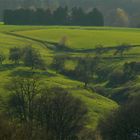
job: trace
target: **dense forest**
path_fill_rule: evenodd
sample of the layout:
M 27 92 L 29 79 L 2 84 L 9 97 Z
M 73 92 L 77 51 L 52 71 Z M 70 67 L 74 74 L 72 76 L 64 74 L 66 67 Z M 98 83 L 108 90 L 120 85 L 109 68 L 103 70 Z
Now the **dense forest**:
M 103 26 L 104 24 L 104 19 L 103 14 L 96 8 L 92 8 L 94 9 L 87 13 L 86 14 L 82 8 L 73 7 L 69 12 L 67 7 L 58 7 L 58 8 L 53 11 L 53 12 L 49 9 L 46 10 L 40 9 L 33 10 L 29 9 L 25 9 L 9 10 L 5 10 L 4 15 L 4 22 L 5 24 L 22 25 L 77 25 L 94 26 Z
M 78 6 L 82 7 L 86 12 L 90 11 L 93 7 L 97 7 L 100 11 L 104 13 L 105 19 L 105 25 L 118 26 L 129 26 L 138 27 L 140 23 L 139 16 L 140 18 L 140 12 L 139 7 L 140 1 L 138 0 L 117 0 L 119 1 L 113 0 L 105 0 L 107 1 L 102 0 L 98 1 L 99 0 L 76 0 L 78 1 L 68 0 L 27 0 L 7 0 L 3 1 L 1 0 L 0 11 L 2 20 L 2 14 L 5 9 L 16 9 L 21 7 L 26 8 L 32 7 L 37 8 L 49 8 L 53 10 L 57 8 L 59 6 L 67 6 L 70 8 L 74 8 L 72 7 Z M 119 23 L 120 18 L 116 19 L 116 15 L 123 15 L 121 16 L 125 17 L 125 24 L 123 24 L 123 25 Z M 127 25 L 126 23 L 127 21 Z

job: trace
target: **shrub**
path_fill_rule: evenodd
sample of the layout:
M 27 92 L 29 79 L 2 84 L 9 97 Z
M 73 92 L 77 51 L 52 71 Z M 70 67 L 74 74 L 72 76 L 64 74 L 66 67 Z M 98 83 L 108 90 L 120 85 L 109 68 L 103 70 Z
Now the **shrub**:
M 139 140 L 140 138 L 140 112 L 139 107 L 140 109 L 140 103 L 139 101 L 140 97 L 137 97 L 137 99 L 135 99 L 130 102 L 130 101 L 125 105 L 116 110 L 107 117 L 107 118 L 100 122 L 99 128 L 102 136 L 103 140 Z
M 122 70 L 115 70 L 110 74 L 109 79 L 108 85 L 111 86 L 117 86 L 123 83 L 124 83 L 124 74 Z
M 26 66 L 31 67 L 33 69 L 37 68 L 40 69 L 45 69 L 45 64 L 42 58 L 41 57 L 40 53 L 36 50 L 29 46 L 29 47 L 24 48 L 23 51 L 23 61 L 25 65 Z
M 16 47 L 15 48 L 11 48 L 9 51 L 9 60 L 10 60 L 14 62 L 16 63 L 14 64 L 18 64 L 21 58 L 21 49 Z

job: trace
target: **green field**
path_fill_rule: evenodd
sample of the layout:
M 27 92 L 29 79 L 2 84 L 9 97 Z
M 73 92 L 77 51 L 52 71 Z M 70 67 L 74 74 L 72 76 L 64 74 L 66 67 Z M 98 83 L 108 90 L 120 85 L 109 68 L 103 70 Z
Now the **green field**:
M 55 28 L 42 29 L 30 31 L 22 31 L 16 32 L 21 35 L 26 36 L 33 38 L 38 39 L 45 41 L 59 42 L 61 39 L 62 38 L 65 36 L 67 37 L 67 42 L 69 47 L 75 49 L 91 49 L 100 44 L 108 47 L 112 47 L 119 44 L 125 43 L 135 45 L 139 45 L 140 43 L 140 39 L 139 41 L 140 35 L 140 30 L 134 29 L 115 29 L 114 27 L 114 31 L 112 28 L 105 28 L 101 29 L 95 28 L 77 28 L 79 29 L 73 27 L 73 29 L 68 28 L 57 28 L 53 27 Z
M 92 90 L 87 90 L 83 88 L 83 83 L 77 80 L 74 80 L 69 77 L 59 74 L 49 68 L 52 61 L 52 57 L 56 54 L 60 53 L 61 54 L 67 54 L 71 56 L 76 56 L 80 57 L 85 55 L 88 53 L 84 50 L 91 49 L 95 49 L 96 45 L 101 44 L 105 47 L 114 47 L 120 44 L 125 43 L 133 45 L 140 45 L 140 29 L 115 28 L 105 27 L 101 28 L 97 27 L 62 27 L 56 26 L 52 27 L 48 26 L 10 26 L 0 25 L 0 51 L 6 55 L 8 55 L 9 48 L 14 47 L 24 47 L 28 45 L 31 45 L 39 51 L 46 62 L 48 66 L 48 69 L 47 71 L 36 70 L 36 73 L 48 87 L 59 86 L 65 88 L 69 91 L 75 96 L 83 100 L 88 107 L 89 111 L 90 120 L 89 121 L 88 127 L 95 128 L 98 122 L 98 119 L 102 117 L 112 109 L 118 106 L 116 102 L 108 98 L 91 91 Z M 21 65 L 16 67 L 12 65 L 12 63 L 8 59 L 0 67 L 0 95 L 7 99 L 8 95 L 4 88 L 5 84 L 14 76 L 20 76 L 28 73 L 29 68 L 24 67 Z M 139 61 L 140 50 L 139 47 L 134 47 L 130 51 L 126 53 L 123 59 L 118 58 L 118 59 L 112 56 L 112 52 L 103 55 L 107 58 L 107 57 L 111 56 L 113 59 L 107 61 L 106 64 L 109 64 L 113 66 L 120 66 L 123 62 L 130 61 Z M 59 43 L 64 36 L 68 37 L 67 38 L 67 44 L 69 48 L 73 50 L 73 52 L 65 51 L 58 51 L 51 48 L 52 44 L 50 43 Z M 67 65 L 67 68 L 71 68 L 73 64 L 70 61 Z M 77 50 L 83 50 L 82 52 L 77 52 Z M 91 55 L 96 55 L 91 52 Z M 100 83 L 101 86 L 105 83 Z

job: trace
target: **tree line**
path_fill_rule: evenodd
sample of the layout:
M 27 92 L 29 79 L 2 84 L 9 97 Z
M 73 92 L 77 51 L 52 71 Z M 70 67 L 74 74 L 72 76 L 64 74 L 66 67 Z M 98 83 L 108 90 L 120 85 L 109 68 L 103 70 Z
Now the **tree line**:
M 75 7 L 70 10 L 66 7 L 58 7 L 58 8 L 53 11 L 52 11 L 49 9 L 43 10 L 45 9 L 26 9 L 22 8 L 14 10 L 5 10 L 4 13 L 4 22 L 5 24 L 20 25 L 75 25 L 100 26 L 104 26 L 104 17 L 102 13 L 96 8 L 94 8 L 90 11 L 89 12 L 85 12 L 82 8 L 78 7 Z

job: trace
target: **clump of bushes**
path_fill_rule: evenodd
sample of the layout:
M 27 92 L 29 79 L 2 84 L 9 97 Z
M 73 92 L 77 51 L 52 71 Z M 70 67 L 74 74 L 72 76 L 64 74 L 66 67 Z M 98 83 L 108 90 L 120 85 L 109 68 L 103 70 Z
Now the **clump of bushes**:
M 41 57 L 40 53 L 36 50 L 31 47 L 26 47 L 21 51 L 23 51 L 22 54 L 23 54 L 22 58 L 25 66 L 31 67 L 33 69 L 37 69 L 35 68 L 41 69 L 45 69 L 45 64 L 42 58 Z
M 31 69 L 45 69 L 46 66 L 45 63 L 40 54 L 38 51 L 30 46 L 24 48 L 20 48 L 14 47 L 16 48 L 11 48 L 9 51 L 9 60 L 15 63 L 15 64 L 19 64 L 20 62 L 20 61 L 24 63 L 25 66 L 31 67 Z
M 100 133 L 102 137 L 103 140 L 139 140 L 140 138 L 140 112 L 139 107 L 140 109 L 140 103 L 139 101 L 140 97 L 136 97 L 136 98 L 129 101 L 124 105 L 120 107 L 114 111 L 104 119 L 100 121 L 99 127 Z
M 122 69 L 116 69 L 111 73 L 109 77 L 109 81 L 108 85 L 111 86 L 117 86 L 123 84 L 127 82 L 135 79 L 137 74 L 138 74 L 137 72 L 137 68 L 138 68 L 135 62 L 129 62 L 131 63 L 126 63 L 124 64 Z

